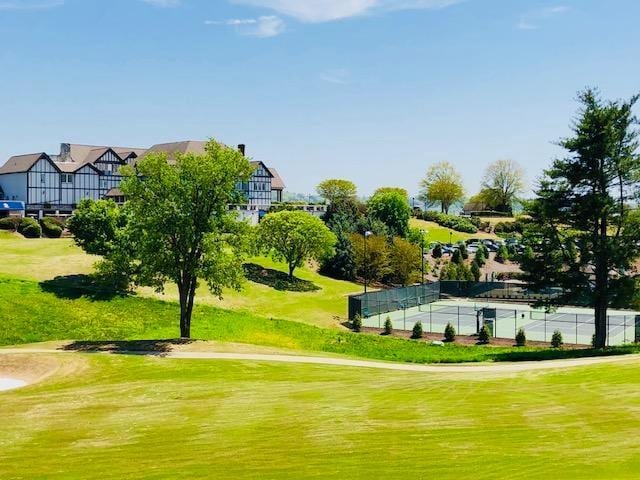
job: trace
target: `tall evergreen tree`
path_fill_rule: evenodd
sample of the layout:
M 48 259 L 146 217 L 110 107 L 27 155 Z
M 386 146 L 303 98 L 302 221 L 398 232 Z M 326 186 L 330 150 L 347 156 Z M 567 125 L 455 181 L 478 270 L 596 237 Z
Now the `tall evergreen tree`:
M 640 161 L 638 154 L 638 132 L 635 128 L 636 120 L 631 111 L 639 96 L 635 96 L 627 101 L 603 101 L 596 90 L 588 89 L 578 95 L 583 107 L 573 125 L 573 136 L 561 141 L 560 145 L 568 151 L 567 157 L 555 161 L 540 182 L 536 199 L 527 207 L 532 219 L 525 232 L 525 239 L 532 249 L 532 255 L 523 256 L 523 267 L 530 282 L 539 287 L 558 285 L 565 288 L 565 299 L 582 299 L 595 309 L 595 346 L 601 348 L 606 345 L 607 331 L 607 308 L 629 301 L 636 287 L 631 265 L 639 257 L 640 224 L 637 213 L 633 212 L 631 203 L 637 200 L 639 191 Z

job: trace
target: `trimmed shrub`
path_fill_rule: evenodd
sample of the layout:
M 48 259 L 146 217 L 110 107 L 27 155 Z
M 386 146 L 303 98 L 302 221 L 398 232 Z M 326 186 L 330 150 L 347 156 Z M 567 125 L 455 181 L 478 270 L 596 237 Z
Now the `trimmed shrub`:
M 393 332 L 393 325 L 391 320 L 389 316 L 387 316 L 384 325 L 384 334 L 387 335 L 391 335 Z
M 362 319 L 360 315 L 356 315 L 353 320 L 352 323 L 352 327 L 353 331 L 357 333 L 361 332 L 363 324 Z
M 479 333 L 478 338 L 479 343 L 484 344 L 488 344 L 490 341 L 491 337 L 491 333 L 489 328 L 486 324 L 484 325 L 483 325 Z
M 476 261 L 473 261 L 471 267 L 471 273 L 473 276 L 475 282 L 476 282 L 480 281 L 481 275 L 480 267 Z
M 38 222 L 32 218 L 26 217 L 21 220 L 17 231 L 27 238 L 40 238 L 42 235 L 42 230 Z
M 479 248 L 476 253 L 474 259 L 475 263 L 480 267 L 484 266 L 486 264 L 486 260 L 487 256 L 485 253 L 484 248 Z
M 469 255 L 465 244 L 464 243 L 460 243 L 458 247 L 461 256 L 463 260 L 467 260 L 469 257 Z
M 503 245 L 501 245 L 498 250 L 496 254 L 495 260 L 498 262 L 503 263 L 509 259 L 509 254 L 507 248 Z
M 14 232 L 18 230 L 20 224 L 22 219 L 18 217 L 6 217 L 0 219 L 0 230 L 8 230 Z
M 444 333 L 444 337 L 445 341 L 451 343 L 455 341 L 456 335 L 456 331 L 454 327 L 451 323 L 448 323 L 445 329 Z
M 432 254 L 433 258 L 440 259 L 438 258 L 442 258 L 443 255 L 442 248 L 441 244 L 438 243 L 433 249 Z
M 63 226 L 61 222 L 51 217 L 44 217 L 40 222 L 41 227 L 44 235 L 49 238 L 60 238 L 63 232 Z
M 461 250 L 455 250 L 453 253 L 451 260 L 452 263 L 455 264 L 461 265 L 463 262 L 463 256 L 460 251 Z
M 561 347 L 563 343 L 563 339 L 562 334 L 560 330 L 555 330 L 552 336 L 551 341 L 551 346 L 554 348 L 559 348 Z
M 423 329 L 422 322 L 418 321 L 414 326 L 412 332 L 412 339 L 421 339 L 423 336 Z
M 518 347 L 522 347 L 526 346 L 526 336 L 525 332 L 523 328 L 520 328 L 515 336 L 516 344 Z

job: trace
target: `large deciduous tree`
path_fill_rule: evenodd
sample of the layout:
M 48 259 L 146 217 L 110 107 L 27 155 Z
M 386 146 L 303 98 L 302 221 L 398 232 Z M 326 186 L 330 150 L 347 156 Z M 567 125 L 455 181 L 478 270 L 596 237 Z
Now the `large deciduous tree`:
M 565 288 L 565 297 L 587 301 L 595 310 L 595 346 L 602 349 L 607 343 L 607 307 L 627 304 L 636 290 L 636 275 L 632 267 L 639 254 L 640 224 L 637 212 L 632 209 L 639 192 L 640 159 L 638 155 L 638 132 L 634 127 L 635 119 L 631 110 L 639 97 L 634 97 L 627 101 L 603 101 L 595 90 L 588 89 L 578 95 L 583 107 L 573 126 L 573 136 L 561 141 L 560 145 L 568 151 L 567 157 L 555 161 L 550 169 L 546 171 L 537 190 L 537 197 L 528 207 L 531 221 L 525 231 L 525 239 L 532 249 L 523 259 L 522 264 L 529 281 L 540 288 L 557 285 Z
M 432 205 L 439 204 L 441 208 L 442 213 L 448 214 L 451 206 L 460 201 L 464 198 L 464 190 L 461 176 L 449 162 L 441 162 L 434 165 L 429 168 L 425 177 L 420 183 L 421 190 L 420 199 Z
M 328 179 L 319 184 L 316 189 L 318 194 L 330 203 L 355 197 L 357 192 L 357 188 L 355 184 L 349 180 L 339 179 Z
M 197 286 L 202 279 L 214 294 L 221 296 L 223 287 L 239 288 L 242 278 L 242 259 L 248 247 L 246 225 L 237 221 L 227 207 L 234 200 L 236 182 L 248 180 L 252 171 L 249 161 L 239 152 L 211 140 L 206 146 L 204 154 L 177 154 L 174 162 L 170 162 L 165 153 L 152 153 L 140 160 L 135 170 L 127 168 L 121 188 L 127 199 L 129 217 L 127 238 L 133 239 L 131 255 L 136 266 L 135 282 L 162 290 L 166 282 L 173 282 L 178 286 L 180 309 L 180 334 L 187 339 L 191 334 L 191 320 Z
M 367 206 L 369 215 L 373 221 L 378 220 L 386 225 L 389 235 L 405 237 L 407 235 L 409 227 L 409 220 L 411 216 L 411 208 L 409 204 L 408 198 L 404 190 L 392 188 L 384 188 L 376 192 L 368 201 Z
M 513 204 L 523 192 L 525 188 L 524 170 L 515 160 L 499 160 L 489 165 L 485 171 L 482 182 L 481 198 L 493 209 L 498 211 L 511 213 L 513 209 Z
M 275 260 L 284 260 L 288 266 L 289 278 L 293 279 L 295 268 L 302 266 L 305 261 L 312 259 L 321 260 L 332 255 L 334 246 L 336 242 L 336 237 L 320 219 L 304 211 L 283 211 L 267 215 L 262 221 L 258 230 L 258 242 L 261 249 L 272 254 Z
M 80 201 L 73 215 L 67 223 L 67 227 L 74 237 L 74 242 L 89 254 L 104 256 L 109 254 L 116 248 L 117 234 L 127 224 L 125 212 L 111 200 L 92 200 L 86 199 Z

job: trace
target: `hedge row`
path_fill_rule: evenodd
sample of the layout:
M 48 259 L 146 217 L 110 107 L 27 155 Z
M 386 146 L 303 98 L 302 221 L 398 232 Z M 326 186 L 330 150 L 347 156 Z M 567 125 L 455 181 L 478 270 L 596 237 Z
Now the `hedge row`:
M 453 215 L 449 215 L 434 211 L 425 211 L 416 213 L 416 217 L 423 220 L 434 222 L 444 227 L 460 232 L 472 234 L 478 232 L 478 227 L 469 219 L 462 217 Z
M 47 217 L 43 218 L 40 222 L 30 217 L 21 218 L 15 217 L 0 218 L 0 230 L 6 230 L 20 233 L 27 238 L 39 238 L 43 235 L 49 238 L 60 238 L 64 229 L 63 223 L 55 218 Z

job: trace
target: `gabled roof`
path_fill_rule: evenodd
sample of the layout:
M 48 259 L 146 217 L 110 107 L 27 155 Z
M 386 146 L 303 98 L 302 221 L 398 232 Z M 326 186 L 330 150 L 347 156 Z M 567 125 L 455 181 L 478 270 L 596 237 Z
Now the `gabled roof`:
M 74 173 L 80 170 L 85 167 L 88 167 L 93 170 L 100 175 L 100 170 L 95 167 L 92 163 L 87 163 L 65 162 L 55 162 L 56 166 L 58 166 L 61 172 L 66 173 Z
M 277 190 L 284 190 L 285 186 L 285 185 L 281 177 L 278 172 L 275 168 L 271 168 L 267 168 L 271 174 L 273 178 L 272 179 L 272 189 Z
M 201 141 L 189 141 L 172 142 L 154 145 L 144 152 L 145 156 L 151 153 L 155 153 L 159 152 L 166 153 L 169 161 L 171 162 L 175 161 L 176 154 L 183 154 L 190 153 L 201 154 L 205 153 L 205 149 L 207 142 Z
M 102 148 L 94 149 L 90 151 L 82 163 L 90 163 L 92 164 L 98 160 L 104 155 L 109 152 L 112 152 L 120 161 L 124 161 L 112 148 L 108 147 L 104 147 Z
M 0 174 L 17 173 L 23 173 L 29 171 L 32 166 L 43 157 L 51 161 L 49 157 L 45 152 L 31 154 L 14 156 L 9 159 L 5 164 L 0 167 Z

